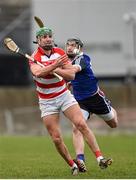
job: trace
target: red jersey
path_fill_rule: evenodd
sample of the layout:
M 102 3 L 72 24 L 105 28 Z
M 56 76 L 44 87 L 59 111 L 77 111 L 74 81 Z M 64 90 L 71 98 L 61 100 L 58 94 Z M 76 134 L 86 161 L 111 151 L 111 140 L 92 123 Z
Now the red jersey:
M 35 81 L 37 89 L 36 87 L 36 89 L 38 93 L 39 98 L 42 99 L 50 99 L 58 96 L 68 90 L 67 89 L 66 83 L 64 79 L 60 80 L 59 78 L 54 75 L 47 75 L 43 78 L 38 78 L 34 76 L 33 77 Z M 55 47 L 53 48 L 51 53 L 50 56 L 45 55 L 45 54 L 42 48 L 38 47 L 38 48 L 32 55 L 36 61 L 38 61 L 44 65 L 47 66 L 51 64 L 59 57 L 65 54 L 64 50 L 60 49 L 61 48 Z M 35 62 L 33 62 L 30 59 L 30 66 Z

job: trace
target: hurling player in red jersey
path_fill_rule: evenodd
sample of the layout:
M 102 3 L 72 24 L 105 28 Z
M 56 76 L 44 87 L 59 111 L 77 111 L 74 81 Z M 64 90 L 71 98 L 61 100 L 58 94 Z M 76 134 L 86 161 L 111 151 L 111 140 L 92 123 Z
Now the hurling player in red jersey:
M 67 118 L 72 122 L 83 135 L 86 139 L 87 143 L 94 154 L 99 154 L 100 150 L 95 138 L 94 134 L 92 132 L 88 127 L 83 118 L 83 116 L 79 106 L 77 102 L 73 96 L 67 88 L 66 84 L 64 79 L 69 80 L 73 80 L 75 77 L 75 70 L 69 60 L 67 56 L 63 50 L 57 47 L 54 47 L 52 31 L 51 29 L 44 27 L 38 30 L 36 34 L 37 41 L 38 47 L 32 55 L 36 61 L 41 63 L 46 67 L 41 67 L 40 65 L 33 63 L 30 59 L 30 69 L 33 75 L 36 85 L 36 90 L 38 95 L 39 101 L 39 105 L 41 112 L 41 117 L 45 126 L 47 129 L 58 152 L 71 168 L 73 176 L 78 174 L 78 169 L 77 165 L 73 160 L 63 140 L 61 133 L 59 122 L 59 115 L 61 110 Z M 55 73 L 62 77 L 63 78 L 58 78 Z

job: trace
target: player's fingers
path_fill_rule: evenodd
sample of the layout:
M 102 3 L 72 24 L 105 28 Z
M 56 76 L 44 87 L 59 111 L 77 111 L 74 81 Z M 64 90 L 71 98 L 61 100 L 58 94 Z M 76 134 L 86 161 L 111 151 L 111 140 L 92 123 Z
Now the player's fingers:
M 66 56 L 64 56 L 60 58 L 59 57 L 58 62 L 61 62 L 66 63 L 68 61 L 68 57 Z
M 68 58 L 69 57 L 65 54 L 57 58 L 58 61 L 62 59 Z

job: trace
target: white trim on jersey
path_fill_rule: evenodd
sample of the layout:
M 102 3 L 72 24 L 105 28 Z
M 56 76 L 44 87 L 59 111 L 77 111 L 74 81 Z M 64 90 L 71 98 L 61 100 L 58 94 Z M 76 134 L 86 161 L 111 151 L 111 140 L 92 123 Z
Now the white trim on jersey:
M 45 84 L 50 84 L 60 82 L 60 80 L 56 77 L 52 78 L 52 79 L 38 78 L 34 76 L 33 78 L 35 78 L 33 79 L 40 83 Z
M 41 56 L 41 62 L 45 62 L 53 60 L 58 58 L 59 56 L 60 58 L 60 54 L 56 53 L 52 54 L 50 57 L 44 56 L 46 55 Z
M 59 92 L 63 90 L 66 86 L 66 84 L 63 85 L 63 86 L 52 88 L 47 89 L 41 88 L 37 86 L 37 88 L 36 88 L 38 92 L 42 93 L 43 94 L 49 94 Z

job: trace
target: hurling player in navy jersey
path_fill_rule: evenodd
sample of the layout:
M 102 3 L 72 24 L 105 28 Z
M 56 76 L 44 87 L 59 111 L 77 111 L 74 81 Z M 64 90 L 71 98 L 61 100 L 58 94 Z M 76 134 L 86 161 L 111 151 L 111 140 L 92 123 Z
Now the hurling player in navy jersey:
M 85 120 L 89 119 L 90 115 L 94 113 L 95 114 L 102 118 L 111 128 L 116 128 L 118 123 L 117 118 L 117 114 L 115 110 L 111 105 L 109 100 L 105 97 L 104 93 L 100 90 L 100 88 L 98 84 L 98 81 L 93 72 L 92 67 L 91 60 L 89 56 L 83 53 L 82 49 L 83 47 L 83 43 L 80 39 L 76 38 L 71 38 L 67 40 L 66 47 L 66 52 L 68 56 L 76 70 L 76 72 L 75 79 L 71 81 L 72 86 L 72 90 L 75 98 L 78 102 L 82 111 Z M 80 171 L 84 173 L 84 169 L 86 169 L 85 165 L 84 148 L 84 142 L 82 134 L 79 131 L 74 125 L 73 128 L 73 143 L 75 148 L 76 154 L 76 161 Z M 109 165 L 110 163 L 108 158 L 107 160 L 101 156 L 101 158 L 96 156 L 98 162 L 101 167 L 101 168 L 108 167 L 108 163 Z M 102 165 L 105 164 L 105 166 Z

